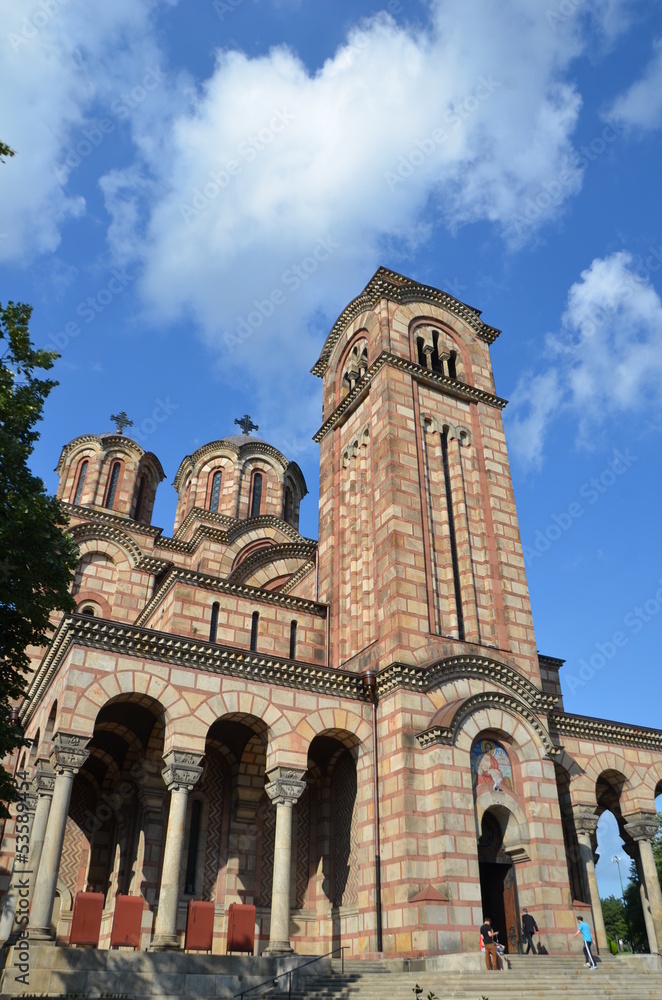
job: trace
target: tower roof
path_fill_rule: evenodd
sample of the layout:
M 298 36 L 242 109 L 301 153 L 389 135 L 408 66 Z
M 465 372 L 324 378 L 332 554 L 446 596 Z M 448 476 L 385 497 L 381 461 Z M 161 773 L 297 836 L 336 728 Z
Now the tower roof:
M 382 297 L 398 303 L 421 301 L 441 306 L 461 319 L 472 328 L 477 337 L 489 344 L 493 343 L 500 333 L 498 329 L 487 325 L 480 318 L 481 312 L 439 289 L 420 283 L 381 266 L 368 283 L 362 293 L 351 301 L 342 312 L 331 329 L 318 360 L 311 370 L 315 374 L 321 377 L 326 369 L 331 354 L 342 334 L 349 324 L 362 313 L 373 308 Z

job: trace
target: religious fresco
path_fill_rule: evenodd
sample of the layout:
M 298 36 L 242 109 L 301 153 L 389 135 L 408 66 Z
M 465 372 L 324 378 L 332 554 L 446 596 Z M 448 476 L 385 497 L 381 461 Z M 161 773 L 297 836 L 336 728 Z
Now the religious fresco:
M 471 751 L 471 766 L 474 790 L 479 792 L 487 787 L 494 791 L 506 788 L 513 790 L 513 776 L 512 767 L 506 749 L 496 741 L 488 739 L 480 739 L 475 742 Z

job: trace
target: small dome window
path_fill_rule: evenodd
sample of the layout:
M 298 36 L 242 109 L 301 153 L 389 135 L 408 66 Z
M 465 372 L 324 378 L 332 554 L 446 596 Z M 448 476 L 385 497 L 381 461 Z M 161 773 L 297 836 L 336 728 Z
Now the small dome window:
M 86 477 L 89 465 L 89 461 L 86 459 L 80 463 L 73 502 L 76 505 L 80 504 Z
M 259 472 L 255 472 L 252 479 L 251 488 L 250 515 L 251 518 L 260 516 L 261 504 L 263 480 L 263 475 Z
M 115 461 L 112 465 L 109 476 L 105 502 L 104 505 L 107 509 L 113 509 L 116 497 L 117 488 L 119 480 L 121 468 L 121 464 L 119 461 Z
M 212 512 L 218 512 L 219 506 L 222 481 L 222 471 L 218 470 L 213 473 L 211 480 L 211 487 L 209 505 L 209 510 Z

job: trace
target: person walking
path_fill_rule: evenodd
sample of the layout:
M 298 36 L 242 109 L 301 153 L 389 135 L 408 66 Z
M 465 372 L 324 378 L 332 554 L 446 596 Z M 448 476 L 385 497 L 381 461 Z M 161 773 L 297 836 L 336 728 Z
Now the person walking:
M 496 945 L 493 939 L 494 935 L 491 924 L 491 918 L 485 917 L 480 929 L 480 935 L 484 945 L 487 971 L 498 970 L 499 964 Z
M 578 928 L 574 936 L 575 937 L 581 934 L 583 941 L 584 951 L 586 959 L 585 966 L 592 970 L 596 969 L 597 967 L 591 952 L 592 936 L 589 924 L 584 920 L 582 916 L 577 916 Z
M 534 934 L 539 934 L 539 930 L 536 922 L 533 916 L 529 914 L 527 909 L 524 907 L 522 921 L 522 934 L 523 938 L 527 943 L 527 949 L 525 954 L 529 954 L 532 951 L 536 956 L 536 949 L 533 940 Z

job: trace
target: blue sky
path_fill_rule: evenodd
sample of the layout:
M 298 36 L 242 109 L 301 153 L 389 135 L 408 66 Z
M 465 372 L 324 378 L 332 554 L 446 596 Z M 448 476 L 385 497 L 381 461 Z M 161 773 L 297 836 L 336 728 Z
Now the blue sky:
M 124 408 L 134 421 L 133 436 L 159 457 L 166 471 L 154 520 L 171 533 L 175 500 L 171 482 L 183 455 L 236 429 L 233 420 L 248 411 L 264 436 L 302 466 L 311 492 L 302 509 L 302 531 L 317 536 L 318 449 L 310 439 L 320 423 L 320 384 L 309 372 L 332 322 L 381 264 L 438 287 L 481 309 L 485 321 L 504 330 L 492 351 L 498 393 L 510 400 L 505 419 L 539 649 L 568 660 L 563 670 L 568 711 L 660 727 L 659 651 L 662 646 L 662 523 L 659 515 L 662 372 L 662 211 L 659 194 L 662 112 L 662 10 L 653 2 L 617 0 L 392 0 L 383 5 L 362 0 L 122 0 L 94 5 L 77 0 L 16 0 L 0 14 L 2 136 L 18 153 L 0 169 L 0 298 L 32 303 L 34 341 L 60 349 L 59 386 L 50 399 L 33 467 L 53 490 L 60 446 L 80 433 L 110 431 L 110 414 Z M 616 890 L 616 866 L 606 863 L 603 890 Z M 602 855 L 615 851 L 602 834 Z

